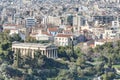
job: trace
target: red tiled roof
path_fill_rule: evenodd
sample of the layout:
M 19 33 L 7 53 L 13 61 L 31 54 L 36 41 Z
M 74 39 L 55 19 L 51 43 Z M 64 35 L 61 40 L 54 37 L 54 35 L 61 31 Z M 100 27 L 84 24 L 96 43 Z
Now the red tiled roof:
M 58 28 L 56 27 L 52 27 L 54 28 L 49 28 L 47 29 L 51 32 L 57 32 L 58 30 Z
M 70 26 L 67 26 L 66 29 L 68 30 L 70 30 L 74 27 Z
M 3 24 L 6 26 L 17 26 L 19 25 L 13 24 Z
M 83 31 L 87 32 L 89 30 L 85 29 Z
M 37 35 L 39 33 L 32 33 L 29 35 Z
M 49 36 L 53 36 L 47 32 L 42 32 L 42 34 L 45 34 Z
M 70 30 L 64 30 L 63 33 L 68 33 L 72 34 L 72 31 Z
M 64 30 L 64 32 L 71 32 L 72 34 L 72 31 L 70 30 Z
M 72 28 L 72 26 L 67 26 L 67 28 Z
M 63 34 L 60 33 L 55 36 L 57 37 L 71 37 L 73 35 Z

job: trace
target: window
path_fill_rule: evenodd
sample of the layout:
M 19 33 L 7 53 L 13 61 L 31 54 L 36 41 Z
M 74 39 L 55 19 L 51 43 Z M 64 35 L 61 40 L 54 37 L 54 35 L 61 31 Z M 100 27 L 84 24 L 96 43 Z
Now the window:
M 62 42 L 62 45 L 64 45 L 64 42 Z
M 61 38 L 58 39 L 61 40 Z

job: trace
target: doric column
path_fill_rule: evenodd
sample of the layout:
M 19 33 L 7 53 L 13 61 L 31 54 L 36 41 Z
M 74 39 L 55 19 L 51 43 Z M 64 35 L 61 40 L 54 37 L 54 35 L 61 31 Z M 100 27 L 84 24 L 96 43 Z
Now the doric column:
M 45 50 L 43 50 L 43 55 L 45 55 Z
M 29 56 L 29 49 L 27 49 L 27 56 Z
M 49 50 L 47 50 L 47 57 L 49 58 L 50 57 Z
M 51 58 L 51 54 L 49 50 L 48 49 L 49 58 Z
M 15 47 L 14 52 L 16 54 L 17 49 Z
M 45 50 L 45 54 L 43 55 L 47 56 L 47 50 Z
M 48 49 L 48 57 L 50 58 L 51 57 L 50 52 Z
M 50 58 L 53 58 L 52 51 L 50 49 Z
M 45 56 L 47 52 L 47 51 L 45 49 L 44 54 Z
M 21 55 L 25 55 L 25 49 L 23 49 L 23 54 Z
M 52 53 L 50 49 L 50 58 L 54 57 L 52 55 Z
M 41 55 L 43 55 L 43 50 L 41 50 Z
M 52 57 L 51 52 L 49 49 L 49 57 L 51 58 Z
M 21 55 L 23 55 L 23 48 L 21 48 Z
M 51 50 L 52 58 L 54 58 L 54 54 L 53 50 Z
M 55 57 L 54 52 L 55 51 L 51 50 L 53 57 L 54 58 Z
M 47 55 L 45 56 L 49 57 L 49 50 L 47 50 Z
M 31 58 L 32 54 L 32 49 L 28 49 L 30 50 L 28 51 L 30 55 Z
M 20 55 L 22 55 L 22 50 L 23 49 L 19 48 L 20 52 Z
M 26 53 L 27 53 L 25 48 L 25 55 L 26 57 Z
M 57 52 L 57 48 L 55 51 L 56 57 L 57 59 L 58 57 Z
M 53 49 L 54 57 L 55 58 L 56 58 L 55 49 Z
M 26 49 L 26 57 L 28 54 L 28 49 Z
M 20 55 L 24 55 L 24 49 L 22 47 L 22 54 Z
M 26 49 L 26 56 L 28 56 L 28 49 Z
M 32 50 L 30 49 L 28 49 L 28 56 L 31 57 L 32 57 Z
M 34 58 L 34 50 L 32 48 L 32 58 Z
M 54 58 L 58 58 L 57 54 L 57 50 L 55 48 L 54 50 Z

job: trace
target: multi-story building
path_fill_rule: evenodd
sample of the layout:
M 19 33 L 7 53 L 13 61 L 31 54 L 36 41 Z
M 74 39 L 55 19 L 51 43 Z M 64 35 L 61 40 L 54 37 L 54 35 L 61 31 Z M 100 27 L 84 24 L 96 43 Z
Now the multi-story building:
M 99 21 L 99 23 L 106 24 L 110 23 L 115 20 L 115 16 L 107 15 L 96 15 L 98 16 L 93 16 L 93 20 L 95 21 Z
M 75 28 L 74 29 L 75 33 L 76 31 L 80 31 L 80 27 L 85 25 L 85 21 L 83 17 L 81 16 L 74 16 L 73 19 L 73 26 L 77 27 Z
M 96 39 L 94 38 L 97 37 L 97 39 L 102 39 L 103 38 L 104 28 L 100 27 L 95 27 L 90 29 L 93 29 L 91 31 L 93 32 L 93 36 L 96 36 L 92 39 Z
M 119 21 L 112 21 L 112 24 L 109 28 L 105 29 L 105 33 L 103 34 L 103 38 L 106 39 L 119 39 L 120 37 L 120 26 Z
M 54 28 L 49 28 L 48 27 L 47 32 L 53 36 L 56 36 L 54 35 L 58 34 L 59 28 L 57 27 L 52 27 Z
M 57 17 L 52 16 L 48 16 L 47 23 L 54 24 L 52 25 L 60 26 L 62 23 L 62 21 L 60 17 L 59 16 Z
M 120 3 L 120 0 L 104 0 L 104 1 L 109 2 L 113 3 L 112 2 L 116 3 Z
M 116 28 L 108 28 L 110 29 L 106 29 L 105 32 L 104 34 L 103 32 L 103 38 L 106 39 L 113 39 L 117 38 L 117 34 L 118 35 L 116 30 L 114 29 Z
M 60 33 L 56 35 L 54 41 L 56 45 L 61 46 L 67 46 L 71 44 L 72 36 L 73 35 L 64 34 Z
M 26 23 L 25 26 L 27 27 L 31 27 L 35 26 L 36 21 L 35 18 L 28 17 L 30 18 L 26 18 L 25 23 Z
M 16 29 L 18 25 L 14 24 L 3 24 L 3 30 L 11 30 Z
M 27 4 L 31 2 L 33 0 L 20 0 L 23 4 Z
M 42 32 L 44 33 L 40 33 L 36 35 L 36 40 L 43 41 L 53 41 L 53 39 L 52 35 L 47 33 L 48 32 Z

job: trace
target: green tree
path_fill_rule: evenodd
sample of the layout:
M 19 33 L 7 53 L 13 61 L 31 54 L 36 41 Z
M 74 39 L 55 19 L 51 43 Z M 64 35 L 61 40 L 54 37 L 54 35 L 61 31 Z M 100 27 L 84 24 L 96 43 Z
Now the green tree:
M 78 56 L 76 57 L 81 57 L 83 53 L 82 53 L 80 48 L 78 47 L 76 48 L 75 49 L 75 54 Z
M 9 40 L 9 34 L 4 32 L 0 32 L 0 57 L 2 61 L 6 61 L 11 64 L 13 60 L 13 53 L 11 47 L 12 44 Z
M 103 75 L 103 80 L 113 80 L 115 78 L 115 74 L 112 72 L 108 72 Z
M 25 41 L 26 42 L 33 42 L 31 43 L 36 42 L 37 42 L 35 38 L 28 36 Z
M 9 37 L 9 39 L 11 42 L 16 41 L 21 41 L 22 40 L 20 36 L 18 35 L 20 34 L 13 34 L 13 35 Z
M 76 62 L 76 65 L 80 66 L 85 63 L 85 59 L 84 56 L 81 56 L 80 58 L 79 56 Z

